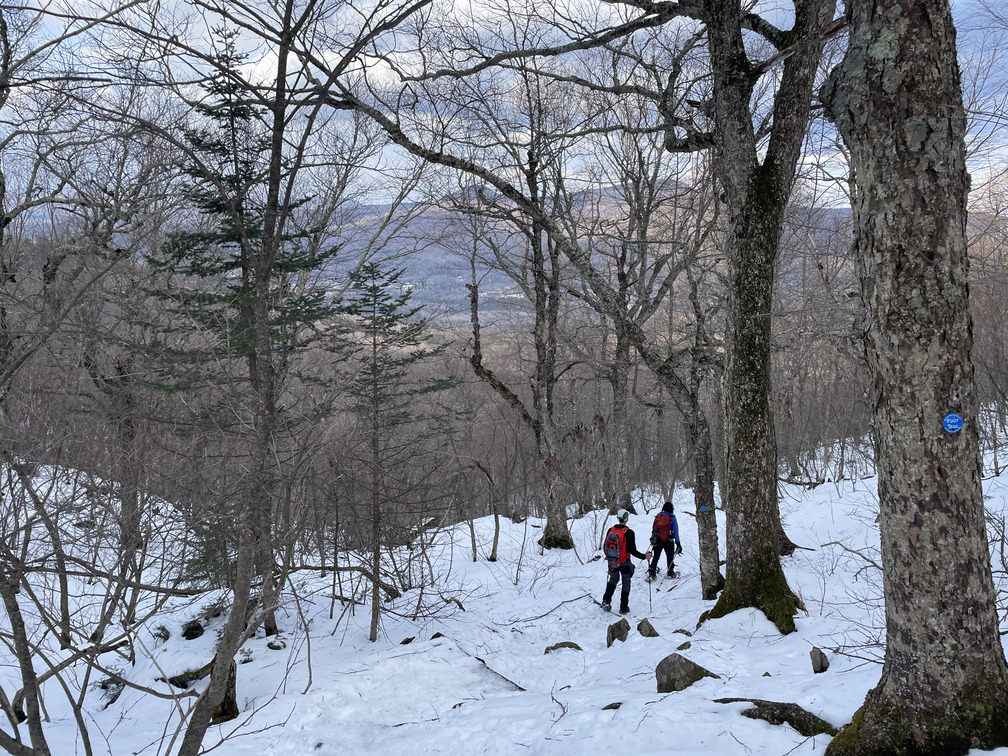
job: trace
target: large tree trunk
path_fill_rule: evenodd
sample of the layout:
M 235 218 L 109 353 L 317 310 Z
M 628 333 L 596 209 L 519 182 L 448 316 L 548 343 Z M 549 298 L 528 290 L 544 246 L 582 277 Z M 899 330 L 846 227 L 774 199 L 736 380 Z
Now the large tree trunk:
M 851 28 L 848 52 L 823 89 L 823 96 L 850 151 L 854 180 L 855 247 L 866 311 L 866 343 L 872 382 L 886 621 L 886 649 L 882 677 L 852 721 L 828 747 L 831 754 L 956 754 L 1008 744 L 1008 671 L 1000 639 L 984 518 L 978 435 L 978 409 L 971 358 L 972 334 L 968 305 L 968 261 L 965 232 L 968 185 L 964 141 L 966 125 L 956 55 L 954 26 L 947 0 L 849 0 L 848 15 Z M 945 432 L 941 421 L 948 412 L 960 413 L 966 423 L 959 433 Z
M 562 476 L 560 460 L 561 440 L 556 421 L 554 394 L 556 386 L 557 332 L 561 294 L 559 250 L 545 239 L 542 225 L 533 218 L 529 238 L 532 266 L 535 318 L 533 333 L 536 351 L 536 366 L 532 390 L 535 415 L 538 431 L 536 435 L 538 452 L 544 475 L 546 502 L 546 521 L 540 543 L 543 548 L 573 549 L 574 545 L 567 523 L 568 487 Z M 533 161 L 528 172 L 528 184 L 531 196 L 538 197 L 539 193 L 536 165 Z
M 377 328 L 371 331 L 370 356 L 370 377 L 371 381 L 369 402 L 370 420 L 370 453 L 371 457 L 370 474 L 370 487 L 371 531 L 370 535 L 372 584 L 371 597 L 371 618 L 369 636 L 369 641 L 377 642 L 381 610 L 381 597 L 380 590 L 382 503 L 382 479 L 385 472 L 382 457 L 382 395 L 379 377 L 381 369 L 379 363 L 380 337 Z M 378 313 L 376 308 L 369 313 L 373 321 L 377 319 Z
M 695 318 L 694 345 L 690 367 L 688 424 L 690 433 L 690 442 L 695 471 L 694 488 L 694 501 L 697 524 L 702 598 L 706 600 L 713 600 L 724 587 L 725 579 L 720 570 L 720 560 L 714 493 L 715 479 L 715 469 L 710 425 L 701 404 L 701 390 L 706 373 L 704 363 L 708 356 L 708 324 L 704 306 L 701 300 L 699 288 L 700 280 L 688 265 L 686 270 L 689 283 L 689 297 Z
M 569 488 L 563 478 L 558 454 L 559 444 L 555 427 L 548 419 L 544 419 L 539 445 L 539 455 L 545 482 L 546 504 L 546 519 L 540 544 L 544 548 L 572 549 L 574 545 L 567 522 L 567 505 L 569 501 Z
M 268 276 L 261 273 L 262 284 L 258 285 L 253 323 L 256 344 L 254 353 L 248 358 L 254 421 L 251 461 L 246 494 L 251 502 L 254 521 L 256 560 L 262 583 L 261 600 L 264 632 L 269 636 L 276 635 L 278 630 L 275 614 L 275 607 L 280 587 L 276 579 L 273 534 L 273 509 L 278 483 L 275 465 L 276 386 L 269 328 L 269 301 Z
M 195 756 L 202 751 L 202 740 L 215 714 L 227 696 L 229 688 L 233 688 L 234 681 L 231 675 L 234 656 L 250 634 L 246 619 L 250 601 L 256 552 L 256 539 L 254 531 L 252 504 L 246 500 L 239 515 L 239 538 L 233 590 L 233 601 L 226 624 L 216 646 L 217 650 L 211 665 L 210 682 L 197 699 L 191 710 L 178 751 L 178 756 Z
M 729 310 L 726 345 L 727 358 L 724 384 L 725 428 L 727 455 L 724 497 L 726 513 L 726 585 L 710 616 L 719 617 L 745 607 L 758 607 L 784 633 L 793 631 L 798 601 L 789 586 L 779 560 L 780 522 L 777 495 L 777 459 L 771 398 L 770 344 L 771 326 L 770 307 L 774 281 L 779 221 L 774 214 L 784 208 L 771 207 L 769 202 L 749 199 L 742 220 L 742 229 L 730 259 Z M 749 189 L 750 196 L 761 193 L 758 180 Z M 757 179 L 765 173 L 762 169 L 754 174 Z
M 823 43 L 819 31 L 833 16 L 836 0 L 797 0 L 792 40 L 798 41 L 786 59 L 773 104 L 773 129 L 761 163 L 750 103 L 757 72 L 747 56 L 742 31 L 745 14 L 738 0 L 706 0 L 704 5 L 713 78 L 717 141 L 715 167 L 734 229 L 728 240 L 729 298 L 724 389 L 726 460 L 726 478 L 723 493 L 727 518 L 726 586 L 710 616 L 719 617 L 746 606 L 760 608 L 782 633 L 795 630 L 793 616 L 801 605 L 788 585 L 779 560 L 779 514 L 777 496 L 777 454 L 770 397 L 770 354 L 771 308 L 778 245 L 808 119 L 814 78 Z

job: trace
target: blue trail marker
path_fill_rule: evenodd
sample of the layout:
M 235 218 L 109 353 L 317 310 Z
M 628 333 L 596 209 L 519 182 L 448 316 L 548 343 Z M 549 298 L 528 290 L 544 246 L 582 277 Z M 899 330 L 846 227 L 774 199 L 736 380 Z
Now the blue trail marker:
M 945 430 L 950 433 L 956 433 L 962 429 L 964 423 L 963 419 L 959 414 L 953 413 L 949 413 L 944 418 L 942 423 Z

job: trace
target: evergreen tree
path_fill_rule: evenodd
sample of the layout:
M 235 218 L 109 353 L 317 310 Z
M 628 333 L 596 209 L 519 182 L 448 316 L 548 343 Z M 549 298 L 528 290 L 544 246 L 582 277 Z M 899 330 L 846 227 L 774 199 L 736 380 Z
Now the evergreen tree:
M 349 289 L 336 309 L 348 318 L 347 328 L 357 346 L 352 362 L 357 370 L 348 386 L 354 413 L 362 420 L 367 432 L 367 455 L 363 485 L 370 510 L 370 535 L 372 591 L 370 641 L 376 641 L 380 614 L 380 556 L 389 504 L 406 502 L 424 495 L 417 488 L 431 488 L 431 481 L 418 481 L 413 469 L 421 441 L 438 436 L 445 439 L 444 414 L 425 409 L 422 397 L 453 387 L 453 379 L 425 376 L 419 368 L 443 351 L 443 346 L 430 346 L 429 323 L 419 316 L 422 308 L 410 306 L 411 288 L 402 282 L 403 269 L 386 270 L 378 263 L 368 262 L 352 275 Z
M 253 359 L 256 353 L 253 304 L 260 279 L 266 279 L 269 295 L 269 333 L 273 348 L 280 359 L 296 347 L 307 346 L 313 325 L 331 314 L 322 286 L 294 286 L 329 262 L 335 250 L 316 250 L 310 239 L 318 229 L 310 227 L 280 233 L 274 259 L 263 265 L 264 229 L 269 206 L 266 187 L 270 138 L 267 110 L 251 103 L 246 86 L 227 72 L 237 71 L 248 57 L 235 49 L 235 34 L 219 30 L 223 45 L 217 57 L 219 69 L 204 85 L 206 98 L 194 105 L 198 122 L 184 130 L 190 163 L 182 169 L 189 180 L 186 193 L 199 214 L 192 227 L 169 234 L 165 245 L 148 258 L 149 264 L 171 275 L 170 284 L 157 293 L 177 316 L 172 330 L 187 337 L 182 347 L 169 349 L 167 339 L 159 345 L 173 357 L 170 376 L 178 376 L 178 361 L 206 369 L 220 359 Z M 279 211 L 288 216 L 309 202 L 307 197 L 279 206 Z M 203 338 L 189 339 L 194 326 Z
M 163 286 L 156 292 L 172 318 L 154 346 L 162 358 L 162 386 L 172 391 L 202 389 L 206 398 L 203 423 L 239 434 L 246 449 L 241 496 L 220 511 L 206 513 L 208 538 L 199 568 L 222 575 L 231 573 L 228 562 L 236 561 L 244 510 L 252 518 L 256 568 L 262 580 L 266 633 L 277 632 L 271 605 L 279 587 L 274 575 L 273 519 L 281 471 L 276 463 L 278 429 L 297 420 L 281 416 L 280 400 L 293 354 L 311 344 L 318 332 L 316 325 L 332 313 L 317 274 L 328 263 L 335 251 L 320 249 L 320 230 L 296 216 L 311 216 L 310 196 L 286 201 L 278 186 L 294 187 L 293 171 L 282 158 L 278 163 L 273 145 L 278 127 L 274 110 L 257 105 L 242 72 L 247 56 L 237 50 L 235 32 L 216 31 L 220 43 L 212 75 L 203 83 L 204 97 L 194 105 L 193 117 L 179 145 L 190 160 L 185 168 L 188 197 L 197 211 L 189 227 L 170 234 L 165 244 L 147 259 L 163 275 Z

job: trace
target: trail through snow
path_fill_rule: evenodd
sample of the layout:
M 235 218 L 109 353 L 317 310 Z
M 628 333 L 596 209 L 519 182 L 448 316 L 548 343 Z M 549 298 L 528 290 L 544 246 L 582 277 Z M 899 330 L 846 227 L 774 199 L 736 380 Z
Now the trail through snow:
M 767 754 L 797 756 L 824 752 L 828 736 L 806 738 L 788 726 L 775 726 L 739 715 L 748 704 L 716 704 L 715 698 L 742 697 L 794 702 L 838 727 L 848 721 L 880 674 L 884 620 L 878 571 L 862 557 L 878 553 L 873 481 L 823 485 L 811 491 L 787 486 L 781 503 L 787 533 L 802 548 L 783 560 L 788 579 L 808 610 L 796 619 L 797 632 L 783 637 L 759 611 L 742 611 L 697 627 L 698 616 L 713 604 L 700 599 L 696 534 L 691 491 L 681 491 L 674 501 L 685 552 L 675 562 L 682 576 L 649 586 L 640 563 L 633 581 L 629 638 L 606 648 L 606 627 L 620 618 L 599 608 L 606 570 L 598 546 L 608 521 L 601 512 L 571 522 L 577 551 L 539 553 L 537 520 L 515 523 L 503 518 L 498 562 L 486 562 L 494 529 L 491 517 L 476 521 L 479 561 L 473 564 L 468 526 L 443 530 L 431 554 L 433 570 L 444 581 L 433 592 L 412 590 L 387 605 L 378 643 L 368 643 L 369 607 L 361 605 L 330 620 L 332 578 L 298 573 L 293 580 L 295 591 L 278 616 L 284 631 L 279 639 L 252 638 L 239 655 L 238 694 L 242 717 L 210 731 L 204 744 L 222 756 L 320 754 L 584 754 L 616 741 L 621 750 L 681 754 Z M 97 753 L 162 754 L 179 719 L 172 703 L 129 688 L 108 709 L 88 709 Z M 167 642 L 148 637 L 149 656 L 117 669 L 131 680 L 162 689 L 157 678 L 200 666 L 211 657 L 219 616 L 200 639 L 183 641 L 180 627 L 216 597 L 177 602 L 148 625 L 170 631 Z M 656 693 L 655 666 L 686 643 L 680 653 L 716 674 L 679 693 Z M 80 753 L 74 727 L 53 681 L 44 688 L 50 716 L 49 736 L 58 754 Z M 640 543 L 646 543 L 658 500 L 646 499 L 650 513 L 630 517 Z M 998 479 L 984 482 L 992 512 L 1005 510 L 1005 485 Z M 809 654 L 814 645 L 826 650 L 831 665 L 825 673 L 813 674 Z M 647 616 L 661 637 L 644 638 L 635 625 Z M 417 604 L 441 607 L 437 616 L 411 619 Z M 5 656 L 2 672 L 6 689 L 15 681 L 12 660 Z M 547 646 L 570 640 L 582 648 L 544 652 Z M 996 561 L 997 580 L 1004 581 L 1003 566 Z

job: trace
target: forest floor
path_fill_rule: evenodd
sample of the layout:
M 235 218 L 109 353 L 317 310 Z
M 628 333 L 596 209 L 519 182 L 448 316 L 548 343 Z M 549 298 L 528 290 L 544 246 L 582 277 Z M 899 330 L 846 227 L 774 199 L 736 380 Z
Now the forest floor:
M 210 729 L 203 745 L 221 756 L 320 754 L 581 754 L 596 751 L 611 741 L 630 753 L 815 755 L 824 752 L 829 736 L 805 737 L 787 725 L 777 726 L 740 716 L 747 704 L 714 702 L 723 698 L 754 698 L 793 702 L 839 728 L 849 720 L 880 675 L 884 630 L 874 480 L 823 484 L 813 489 L 783 485 L 781 507 L 787 533 L 801 548 L 783 561 L 788 580 L 806 605 L 793 634 L 782 637 L 759 611 L 741 611 L 697 627 L 698 617 L 713 604 L 700 599 L 696 532 L 691 491 L 680 489 L 674 499 L 684 552 L 676 561 L 682 577 L 647 585 L 641 563 L 633 580 L 629 638 L 606 648 L 606 628 L 620 618 L 599 608 L 606 570 L 597 545 L 611 519 L 602 512 L 571 521 L 576 551 L 538 551 L 539 521 L 516 523 L 502 517 L 498 561 L 487 562 L 493 535 L 492 517 L 475 521 L 478 561 L 473 562 L 471 533 L 466 523 L 440 531 L 415 568 L 440 579 L 435 588 L 414 589 L 385 604 L 378 642 L 368 643 L 370 607 L 334 602 L 332 577 L 298 572 L 278 617 L 283 632 L 278 638 L 253 637 L 239 653 L 237 686 L 240 718 Z M 111 706 L 100 709 L 101 695 L 90 695 L 88 725 L 95 754 L 165 754 L 179 721 L 174 703 L 128 687 Z M 158 679 L 199 667 L 210 658 L 222 616 L 210 620 L 202 637 L 187 642 L 180 633 L 184 622 L 209 615 L 220 595 L 175 601 L 148 624 L 147 651 L 132 666 L 109 660 L 123 676 L 146 687 L 165 687 Z M 655 665 L 688 641 L 680 653 L 718 675 L 677 693 L 656 693 Z M 74 724 L 55 681 L 45 685 L 49 742 L 57 754 L 82 753 Z M 989 512 L 997 519 L 1008 509 L 1008 476 L 985 481 Z M 639 495 L 650 513 L 630 517 L 639 544 L 646 544 L 659 499 Z M 809 654 L 813 646 L 824 650 L 831 664 L 826 672 L 814 675 Z M 1008 583 L 999 555 L 995 555 L 995 577 L 1003 601 Z M 0 670 L 7 691 L 14 681 L 13 660 L 4 656 Z M 636 623 L 648 617 L 660 637 L 642 637 Z M 347 596 L 352 589 L 345 574 L 335 593 Z M 565 641 L 580 645 L 544 653 L 548 646 Z

